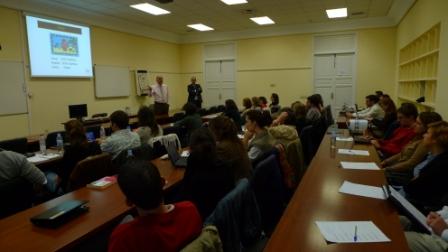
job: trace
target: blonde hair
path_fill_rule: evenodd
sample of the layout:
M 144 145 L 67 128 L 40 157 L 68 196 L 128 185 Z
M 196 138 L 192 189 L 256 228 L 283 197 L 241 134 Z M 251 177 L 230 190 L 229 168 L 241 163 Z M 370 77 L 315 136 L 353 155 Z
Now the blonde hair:
M 440 122 L 435 122 L 428 125 L 428 129 L 432 129 L 432 138 L 435 139 L 437 145 L 438 145 L 444 149 L 444 150 L 448 150 L 448 122 L 444 121 L 438 121 Z

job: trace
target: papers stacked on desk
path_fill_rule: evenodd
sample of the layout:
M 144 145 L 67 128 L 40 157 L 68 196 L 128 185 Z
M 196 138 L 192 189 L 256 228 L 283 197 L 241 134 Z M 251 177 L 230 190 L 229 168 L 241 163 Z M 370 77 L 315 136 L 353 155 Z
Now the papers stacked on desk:
M 359 243 L 382 242 L 390 242 L 391 240 L 371 221 L 315 221 L 321 233 L 327 241 L 337 243 Z
M 380 168 L 373 162 L 345 162 L 341 161 L 341 167 L 344 169 L 348 169 L 365 170 L 380 170 Z
M 41 154 L 39 153 L 32 157 L 27 158 L 28 161 L 32 163 L 36 163 L 46 161 L 55 158 L 60 157 L 60 154 L 54 153 Z
M 386 200 L 386 196 L 382 188 L 373 186 L 359 184 L 353 183 L 346 181 L 344 181 L 344 182 L 340 188 L 339 187 L 339 192 L 343 193 L 348 194 L 367 197 Z
M 338 149 L 338 154 L 355 155 L 365 156 L 369 156 L 369 152 L 365 150 L 361 150 L 345 149 Z

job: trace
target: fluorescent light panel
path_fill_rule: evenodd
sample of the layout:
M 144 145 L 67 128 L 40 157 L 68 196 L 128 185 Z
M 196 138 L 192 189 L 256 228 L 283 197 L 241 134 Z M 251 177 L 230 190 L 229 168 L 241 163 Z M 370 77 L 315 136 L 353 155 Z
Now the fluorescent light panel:
M 150 14 L 155 15 L 163 15 L 168 14 L 171 12 L 166 10 L 150 4 L 148 3 L 142 3 L 140 4 L 130 5 L 130 7 L 137 9 Z
M 327 9 L 326 11 L 328 18 L 338 18 L 347 17 L 347 8 L 339 8 L 337 9 Z
M 220 0 L 223 2 L 228 5 L 232 5 L 243 4 L 247 3 L 247 0 Z
M 186 25 L 189 27 L 195 29 L 199 31 L 209 31 L 214 30 L 213 28 L 200 23 L 196 24 L 194 24 Z
M 250 18 L 252 21 L 260 25 L 267 25 L 276 23 L 267 16 L 262 16 L 264 17 L 258 17 Z

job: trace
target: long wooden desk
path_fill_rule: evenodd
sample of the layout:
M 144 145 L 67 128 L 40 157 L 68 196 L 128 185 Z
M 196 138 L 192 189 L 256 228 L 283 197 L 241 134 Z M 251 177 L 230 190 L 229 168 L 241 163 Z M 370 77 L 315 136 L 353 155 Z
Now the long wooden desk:
M 0 220 L 0 251 L 55 251 L 68 249 L 105 228 L 118 221 L 132 209 L 126 204 L 124 195 L 120 191 L 118 184 L 115 184 L 104 190 L 94 190 L 86 188 L 80 189 L 11 216 L 4 219 Z M 62 202 L 69 199 L 88 200 L 89 210 L 88 212 L 55 229 L 42 228 L 32 225 L 29 218 L 53 207 Z M 174 168 L 169 160 L 163 160 L 157 159 L 151 162 L 158 167 L 162 177 L 167 180 L 166 189 L 183 179 L 184 169 Z
M 350 148 L 353 143 L 349 142 L 337 142 L 336 150 L 330 150 L 330 136 L 326 134 L 317 153 L 309 167 L 270 239 L 264 251 L 304 251 L 308 252 L 315 251 L 408 251 L 407 244 L 399 222 L 397 213 L 393 205 L 387 201 L 343 194 L 337 191 L 345 179 L 351 182 L 377 186 L 382 186 L 385 182 L 383 171 L 345 170 L 339 167 L 340 161 L 371 161 L 380 162 L 373 146 L 361 145 L 354 145 L 353 149 L 369 150 L 369 157 L 340 155 L 336 153 L 338 148 Z M 372 220 L 392 241 L 386 243 L 342 244 L 328 244 L 320 233 L 315 221 L 363 221 Z

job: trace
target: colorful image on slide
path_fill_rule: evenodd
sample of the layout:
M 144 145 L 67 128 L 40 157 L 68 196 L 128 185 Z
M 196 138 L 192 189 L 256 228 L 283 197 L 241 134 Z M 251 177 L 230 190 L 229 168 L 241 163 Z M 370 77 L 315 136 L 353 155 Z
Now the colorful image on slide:
M 50 34 L 51 44 L 52 54 L 60 55 L 77 56 L 78 56 L 78 41 L 76 37 L 73 37 L 64 35 L 54 34 Z

